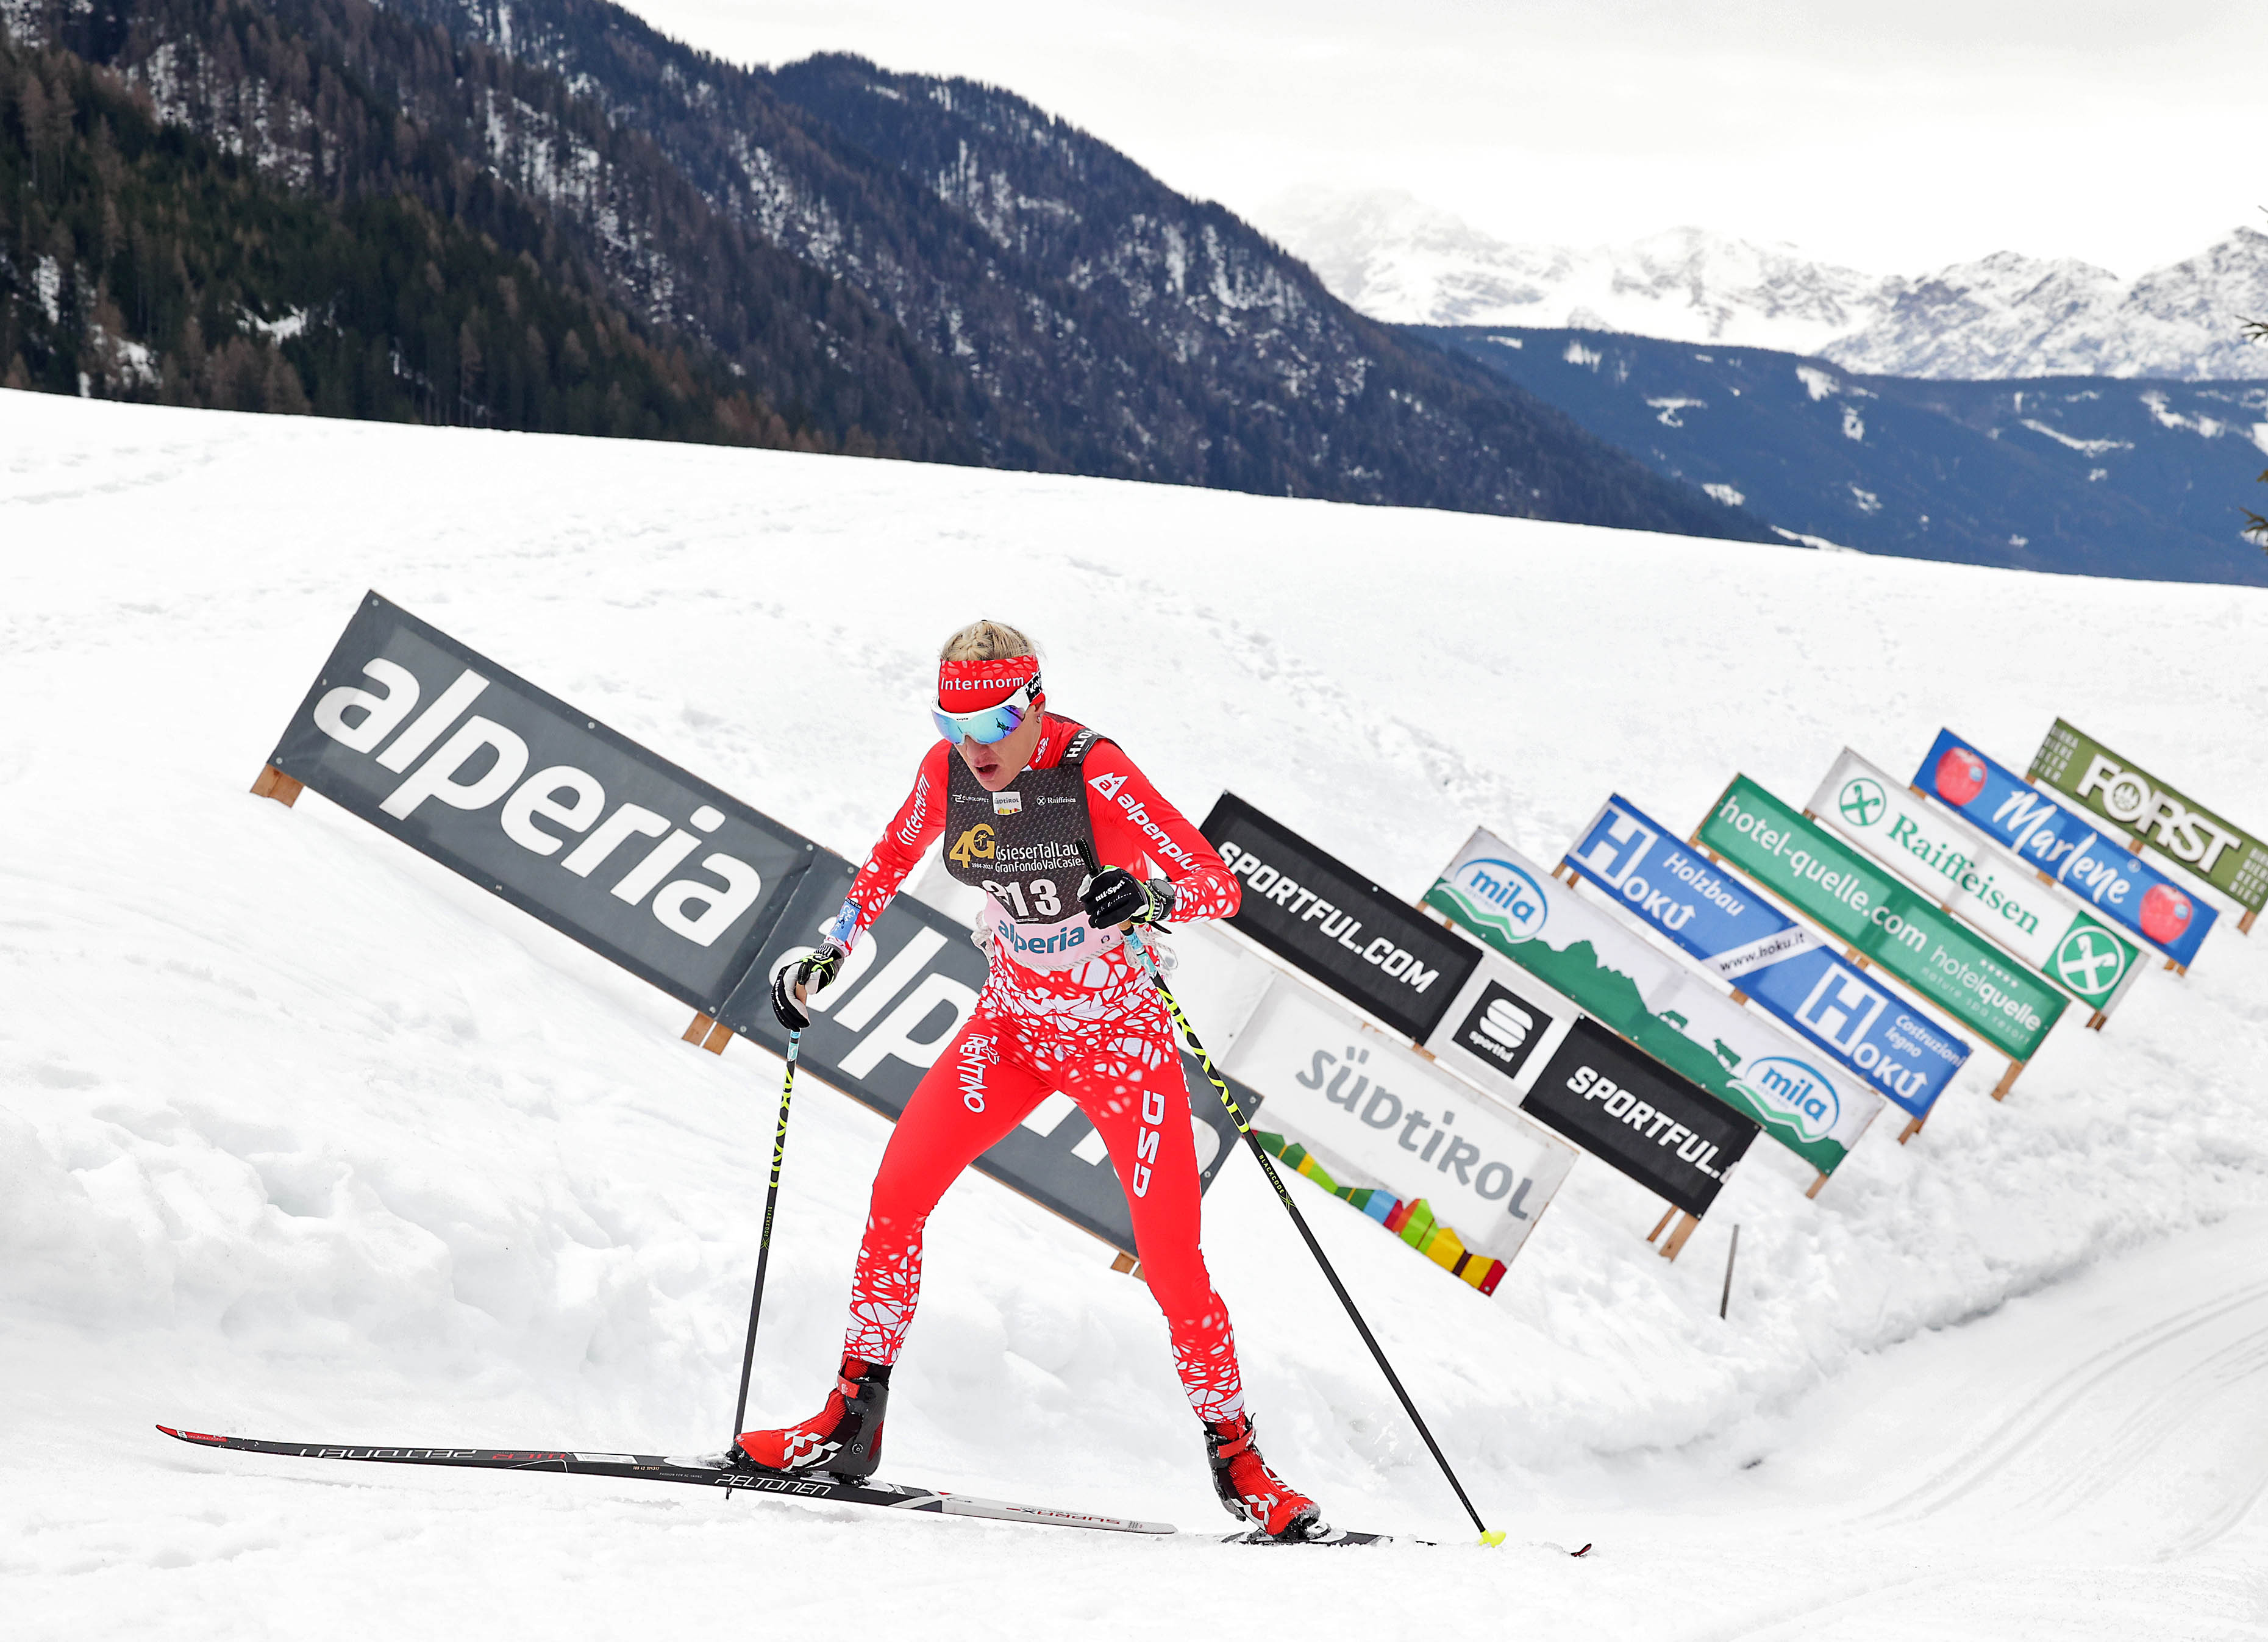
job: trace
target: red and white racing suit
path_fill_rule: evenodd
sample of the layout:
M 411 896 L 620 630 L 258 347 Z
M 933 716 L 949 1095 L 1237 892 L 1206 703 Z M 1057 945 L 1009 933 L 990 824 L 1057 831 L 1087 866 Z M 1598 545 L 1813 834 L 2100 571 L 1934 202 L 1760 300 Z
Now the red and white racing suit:
M 1167 1323 L 1179 1375 L 1193 1410 L 1208 1423 L 1233 1419 L 1244 1401 L 1229 1317 L 1213 1288 L 1200 1248 L 1201 1196 L 1185 1079 L 1167 1012 L 1115 928 L 1096 931 L 1079 911 L 1075 869 L 1062 880 L 1028 875 L 1017 886 L 986 883 L 990 972 L 970 1019 L 917 1086 L 880 1163 L 854 1280 L 846 1353 L 874 1364 L 895 1362 L 917 1304 L 924 1223 L 946 1187 L 1055 1090 L 1068 1095 L 1098 1130 L 1125 1192 L 1143 1272 Z M 1063 806 L 1076 779 L 1100 861 L 1146 877 L 1152 862 L 1174 885 L 1174 924 L 1228 916 L 1239 906 L 1239 884 L 1197 829 L 1160 796 L 1120 748 L 1050 713 L 1029 766 L 993 805 L 1005 821 L 1027 788 Z M 849 946 L 869 927 L 948 822 L 949 790 L 964 812 L 978 789 L 950 745 L 939 740 L 924 757 L 912 791 L 858 875 L 833 933 Z M 992 828 L 965 828 L 947 854 L 973 882 L 988 868 Z M 1077 765 L 1052 777 L 1033 774 L 1057 770 L 1069 749 Z

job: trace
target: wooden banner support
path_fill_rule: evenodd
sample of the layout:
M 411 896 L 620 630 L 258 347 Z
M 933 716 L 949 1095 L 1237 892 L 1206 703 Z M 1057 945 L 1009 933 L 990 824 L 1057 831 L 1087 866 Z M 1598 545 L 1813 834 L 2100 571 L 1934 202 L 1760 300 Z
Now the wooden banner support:
M 1911 1116 L 1898 1138 L 1898 1144 L 1904 1145 L 1921 1131 L 1924 1126 L 1925 1119 L 1918 1116 Z
M 2187 966 L 2169 957 L 2164 966 L 2166 969 L 2185 977 L 2187 971 Z
M 1991 1092 L 1995 1101 L 2004 1101 L 2026 1063 L 2012 1060 L 2007 1071 Z
M 287 775 L 271 764 L 265 766 L 249 790 L 254 795 L 272 799 L 288 807 L 293 806 L 304 787 L 304 783 Z
M 1742 990 L 1736 987 L 1732 991 L 1731 995 L 1734 1000 L 1740 1005 L 1746 1005 L 1749 1001 L 1749 998 Z
M 1805 1194 L 1808 1199 L 1815 1199 L 1823 1187 L 1829 1182 L 1830 1175 L 1827 1172 L 1822 1171 L 1817 1173 L 1816 1178 Z
M 1646 1239 L 1650 1244 L 1655 1242 L 1668 1226 L 1673 1217 L 1679 1211 L 1674 1206 L 1665 1210 L 1653 1229 Z
M 1564 858 L 1562 861 L 1552 869 L 1550 874 L 1555 880 L 1560 879 L 1564 873 L 1570 883 L 1573 881 L 1574 874 Z
M 1682 1216 L 1679 1223 L 1664 1241 L 1658 1252 L 1662 1257 L 1674 1262 L 1701 1222 L 1698 1218 L 1687 1214 Z
M 2145 840 L 2140 836 L 2134 836 L 2130 839 L 2128 846 L 2130 851 L 2138 855 L 2141 853 L 2145 846 Z
M 2239 922 L 2237 927 L 2240 933 L 2249 934 L 2257 915 L 2257 909 L 2247 910 Z
M 713 1054 L 721 1055 L 734 1035 L 733 1031 L 697 1011 L 692 1021 L 681 1036 L 681 1041 L 697 1044 Z
M 2107 1020 L 2107 1015 L 2098 1009 L 2093 1014 L 2088 1023 L 2088 1029 L 2100 1032 Z
M 1133 1276 L 1139 1279 L 1143 1278 L 1139 1263 L 1133 1256 L 1121 1251 L 1116 1254 L 1110 1268 L 1115 1272 Z

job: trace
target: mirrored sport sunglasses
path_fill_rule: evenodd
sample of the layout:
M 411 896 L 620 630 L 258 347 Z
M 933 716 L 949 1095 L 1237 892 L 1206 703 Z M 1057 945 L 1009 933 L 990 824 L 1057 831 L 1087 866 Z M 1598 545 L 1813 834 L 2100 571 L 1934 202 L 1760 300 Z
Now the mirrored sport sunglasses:
M 932 717 L 943 740 L 956 745 L 965 738 L 982 745 L 993 745 L 1011 735 L 1026 720 L 1042 686 L 1036 674 L 1005 702 L 964 713 L 949 713 L 933 705 Z

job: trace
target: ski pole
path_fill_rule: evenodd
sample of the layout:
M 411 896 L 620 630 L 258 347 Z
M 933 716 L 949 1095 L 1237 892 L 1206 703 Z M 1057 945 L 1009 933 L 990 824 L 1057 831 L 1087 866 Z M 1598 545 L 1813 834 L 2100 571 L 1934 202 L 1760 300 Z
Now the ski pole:
M 1128 925 L 1123 936 L 1263 1171 L 1380 1368 L 1486 1545 L 1503 1543 L 1503 1531 L 1490 1530 L 1477 1513 L 1440 1447 L 1297 1205 L 1234 1097 L 1163 978 L 1140 932 Z M 1091 850 L 1081 845 L 1091 877 L 1100 870 Z
M 736 1441 L 743 1425 L 752 1373 L 753 1361 L 784 1152 L 800 1037 L 799 1027 L 789 1033 L 782 1098 L 777 1120 L 770 1179 L 763 1217 L 739 1391 L 732 1436 Z

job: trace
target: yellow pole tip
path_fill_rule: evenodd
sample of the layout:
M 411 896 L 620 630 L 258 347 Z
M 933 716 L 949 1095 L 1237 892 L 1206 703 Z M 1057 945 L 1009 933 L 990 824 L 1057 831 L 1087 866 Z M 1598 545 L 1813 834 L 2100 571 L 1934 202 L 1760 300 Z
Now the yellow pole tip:
M 1500 1546 L 1506 1542 L 1506 1532 L 1502 1530 L 1487 1530 L 1480 1535 L 1479 1543 L 1485 1546 Z

